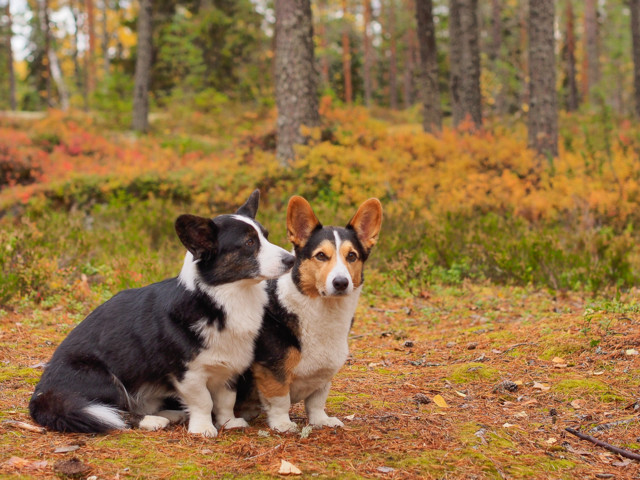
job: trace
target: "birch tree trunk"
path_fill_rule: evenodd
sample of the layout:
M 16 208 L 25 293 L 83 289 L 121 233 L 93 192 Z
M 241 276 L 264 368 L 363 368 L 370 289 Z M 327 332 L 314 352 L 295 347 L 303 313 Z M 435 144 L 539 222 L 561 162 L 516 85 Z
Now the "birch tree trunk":
M 7 60 L 9 87 L 9 98 L 10 108 L 13 112 L 17 109 L 16 90 L 15 78 L 14 63 L 12 44 L 12 39 L 13 35 L 12 28 L 12 18 L 10 9 L 11 1 L 7 0 L 5 12 L 7 19 L 7 34 L 6 38 Z

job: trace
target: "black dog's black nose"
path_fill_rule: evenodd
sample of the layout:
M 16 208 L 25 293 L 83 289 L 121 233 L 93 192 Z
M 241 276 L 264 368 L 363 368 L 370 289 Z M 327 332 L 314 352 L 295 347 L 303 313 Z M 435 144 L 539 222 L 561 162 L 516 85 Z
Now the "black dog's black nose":
M 282 256 L 282 261 L 285 266 L 289 269 L 292 268 L 295 262 L 295 256 L 288 254 Z
M 344 277 L 337 277 L 332 281 L 334 288 L 338 291 L 342 291 L 346 290 L 349 285 L 349 281 L 348 278 Z

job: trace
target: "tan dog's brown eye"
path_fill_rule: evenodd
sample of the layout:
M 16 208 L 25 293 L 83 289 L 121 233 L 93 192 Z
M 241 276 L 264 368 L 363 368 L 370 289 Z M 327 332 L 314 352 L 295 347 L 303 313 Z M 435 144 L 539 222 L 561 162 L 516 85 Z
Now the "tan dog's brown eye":
M 350 263 L 352 263 L 356 261 L 357 259 L 358 258 L 356 253 L 354 252 L 349 252 L 347 255 L 346 260 Z
M 327 255 L 322 252 L 318 252 L 315 256 L 316 259 L 323 262 L 328 260 L 328 259 Z

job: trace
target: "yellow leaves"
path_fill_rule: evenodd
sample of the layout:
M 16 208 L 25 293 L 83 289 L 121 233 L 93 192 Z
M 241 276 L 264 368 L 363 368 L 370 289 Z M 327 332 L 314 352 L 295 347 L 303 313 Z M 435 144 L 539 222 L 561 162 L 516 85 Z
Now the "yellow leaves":
M 443 408 L 449 408 L 449 406 L 445 399 L 440 395 L 438 394 L 433 397 L 433 401 L 438 407 Z

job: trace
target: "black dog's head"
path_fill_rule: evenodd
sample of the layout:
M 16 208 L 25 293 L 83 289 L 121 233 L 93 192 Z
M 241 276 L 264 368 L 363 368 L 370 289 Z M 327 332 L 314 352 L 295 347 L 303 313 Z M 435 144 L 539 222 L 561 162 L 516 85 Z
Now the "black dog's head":
M 219 216 L 213 219 L 184 214 L 177 218 L 175 225 L 178 236 L 191 255 L 200 279 L 205 283 L 212 286 L 248 279 L 261 280 L 275 278 L 287 272 L 293 265 L 295 258 L 283 249 L 267 241 L 268 232 L 255 218 L 258 208 L 260 194 L 256 189 L 235 214 Z

